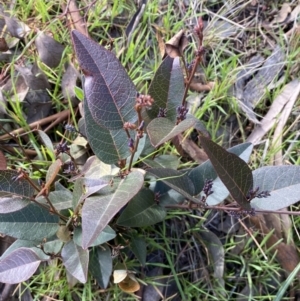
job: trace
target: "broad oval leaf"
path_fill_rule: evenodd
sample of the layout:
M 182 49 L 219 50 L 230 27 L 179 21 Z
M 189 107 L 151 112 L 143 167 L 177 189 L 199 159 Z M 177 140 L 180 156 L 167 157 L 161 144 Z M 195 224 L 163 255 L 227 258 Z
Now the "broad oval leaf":
M 149 226 L 162 221 L 166 215 L 166 210 L 160 206 L 155 202 L 155 197 L 153 191 L 144 187 L 143 189 L 139 191 L 137 195 L 132 199 L 124 210 L 117 221 L 117 225 L 128 227 L 142 227 Z
M 38 267 L 41 261 L 37 254 L 33 250 L 29 248 L 19 248 L 4 258 L 0 260 L 0 282 L 5 283 L 12 284 L 16 284 L 27 280 L 34 274 Z
M 47 35 L 42 32 L 39 32 L 37 37 L 35 41 L 36 47 L 40 58 L 42 62 L 48 66 L 48 67 L 53 68 L 58 66 L 61 60 L 63 52 L 65 47 L 55 40 L 50 36 Z
M 98 158 L 102 161 L 107 164 L 113 164 L 119 161 L 119 160 L 127 158 L 131 154 L 130 150 L 128 146 L 128 137 L 123 129 L 113 130 L 109 130 L 105 128 L 98 125 L 92 117 L 91 113 L 88 106 L 87 101 L 84 101 L 84 111 L 85 116 L 84 120 L 86 129 L 85 130 L 89 143 L 93 151 Z
M 196 126 L 195 125 L 199 122 L 198 121 L 194 116 L 190 115 L 188 115 L 186 119 L 181 122 L 177 125 L 174 125 L 174 123 L 168 119 L 163 117 L 157 118 L 151 121 L 147 127 L 147 131 L 152 145 L 155 147 L 157 147 L 173 138 L 184 131 Z
M 153 160 L 149 159 L 143 159 L 143 162 L 147 165 L 152 168 L 170 168 L 176 170 L 177 170 L 180 162 L 178 161 L 180 161 L 178 157 L 174 155 L 162 155 L 155 157 Z
M 204 186 L 206 179 L 210 179 L 215 180 L 218 176 L 210 160 L 208 160 L 200 165 L 192 169 L 188 174 L 189 177 L 192 181 L 195 187 L 195 194 L 198 195 L 202 190 Z M 227 151 L 236 155 L 246 162 L 248 162 L 253 148 L 253 144 L 249 143 L 243 143 L 227 149 Z M 224 197 L 221 197 L 218 202 L 213 204 L 215 205 L 219 203 L 225 199 L 228 195 L 228 190 L 224 186 L 225 192 Z M 215 182 L 212 189 L 215 191 Z M 214 197 L 214 193 L 208 197 Z M 209 203 L 208 203 L 210 205 L 214 205 Z
M 300 189 L 300 166 L 266 166 L 253 171 L 254 185 L 254 189 L 259 188 L 259 192 L 264 191 L 269 191 L 271 195 L 266 198 L 256 198 L 251 201 L 251 204 L 254 208 L 262 210 L 279 210 L 286 207 L 291 205 L 299 201 Z
M 143 237 L 135 235 L 132 235 L 130 238 L 130 247 L 132 251 L 139 261 L 142 266 L 145 266 L 146 264 L 147 250 L 147 245 L 145 240 Z
M 72 193 L 68 190 L 56 190 L 51 192 L 50 192 L 48 196 L 52 204 L 55 208 L 56 210 L 60 211 L 66 209 L 72 208 Z
M 160 168 L 153 168 L 146 171 L 158 178 L 156 179 L 163 182 L 168 186 L 180 193 L 188 199 L 192 201 L 197 201 L 197 200 L 193 198 L 195 192 L 195 188 L 192 182 L 187 175 L 182 172 L 171 169 L 165 168 L 164 169 Z
M 224 280 L 223 278 L 224 274 L 225 262 L 225 252 L 224 247 L 222 243 L 217 235 L 211 231 L 205 228 L 201 228 L 199 232 L 199 237 L 197 232 L 196 236 L 202 243 L 204 247 L 208 252 L 211 259 L 211 262 L 213 266 L 214 272 L 214 277 L 219 279 L 220 282 L 224 284 Z
M 87 280 L 88 265 L 89 259 L 89 251 L 83 249 L 79 246 L 75 244 L 73 240 L 72 240 L 65 244 L 65 245 L 62 250 L 61 254 L 64 266 L 65 266 L 67 270 L 70 274 L 84 284 Z
M 100 245 L 113 239 L 116 237 L 116 233 L 110 226 L 106 226 L 103 230 L 90 246 L 95 246 Z M 82 228 L 80 227 L 76 227 L 74 231 L 74 241 L 77 245 L 82 246 Z
M 27 240 L 38 240 L 40 241 L 46 238 L 53 236 L 57 232 L 59 225 L 58 226 L 59 218 L 55 215 L 51 214 L 47 211 L 39 206 L 34 204 L 32 204 L 19 211 L 5 214 L 0 214 L 0 232 L 4 234 L 12 236 L 12 237 Z
M 30 204 L 30 200 L 29 198 L 33 197 L 35 191 L 33 187 L 29 183 L 28 181 L 23 178 L 18 178 L 19 174 L 16 170 L 0 170 L 0 213 L 7 213 L 16 211 L 20 210 Z
M 95 278 L 100 286 L 100 287 L 104 289 L 108 286 L 109 282 L 112 272 L 112 256 L 111 251 L 109 247 L 105 245 L 104 245 L 100 247 L 102 248 L 93 248 L 90 254 L 90 257 L 89 270 Z
M 233 198 L 243 209 L 247 210 L 251 210 L 251 206 L 246 197 L 249 192 L 253 187 L 253 179 L 252 172 L 247 163 L 245 162 L 236 155 L 228 152 L 223 148 L 208 138 L 200 135 L 200 141 L 203 148 L 207 154 L 218 175 L 226 187 L 229 191 Z
M 39 135 L 42 141 L 45 145 L 47 149 L 50 153 L 53 158 L 55 158 L 55 156 L 54 147 L 52 142 L 48 135 L 43 131 L 42 130 L 38 130 Z
M 39 246 L 41 242 L 39 241 L 34 241 L 18 239 L 12 243 L 1 256 L 1 260 L 17 250 L 17 249 L 24 248 L 32 249 L 36 254 L 39 258 L 41 260 L 49 260 L 50 258 L 50 256 L 44 253 L 38 246 Z
M 125 122 L 135 123 L 137 119 L 137 115 L 134 109 L 135 101 L 137 94 L 135 87 L 124 68 L 114 54 L 79 32 L 73 29 L 72 34 L 73 44 L 80 65 L 85 75 L 84 90 L 89 109 L 95 122 L 99 125 L 109 130 L 118 130 L 122 129 Z
M 91 197 L 86 199 L 82 209 L 82 227 L 83 231 L 82 236 L 82 245 L 84 249 L 88 248 L 92 244 L 107 225 L 110 221 L 121 208 L 130 200 L 137 194 L 143 185 L 144 181 L 144 177 L 142 173 L 138 171 L 133 171 L 124 179 L 119 182 L 113 185 L 117 185 L 113 193 L 108 195 Z
M 184 93 L 184 79 L 182 69 L 180 65 L 180 61 L 178 57 L 174 58 L 167 56 L 162 62 L 157 70 L 149 88 L 148 93 L 155 100 L 150 110 L 145 110 L 144 113 L 149 118 L 145 118 L 151 120 L 157 117 L 159 112 L 160 107 L 161 108 L 167 109 L 166 118 L 170 120 L 174 123 L 176 122 L 176 108 L 181 105 Z
M 124 280 L 118 283 L 119 288 L 123 291 L 127 293 L 132 293 L 136 292 L 140 289 L 140 285 L 138 281 L 136 279 L 133 273 L 129 273 L 128 271 L 128 274 Z M 115 275 L 115 270 L 114 272 L 114 277 Z

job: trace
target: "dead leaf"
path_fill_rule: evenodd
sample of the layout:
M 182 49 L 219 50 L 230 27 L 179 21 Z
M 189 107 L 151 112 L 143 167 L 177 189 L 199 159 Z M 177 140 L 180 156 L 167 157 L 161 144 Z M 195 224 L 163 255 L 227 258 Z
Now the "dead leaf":
M 254 73 L 258 71 L 258 69 L 262 64 L 264 60 L 264 58 L 262 55 L 258 54 L 250 58 L 249 62 L 248 62 L 244 65 L 240 67 L 241 69 L 237 75 L 236 81 L 234 85 L 234 96 L 240 101 L 243 97 L 243 92 L 247 83 L 253 75 Z
M 188 40 L 185 34 L 184 30 L 181 30 L 176 34 L 167 42 L 166 43 L 166 54 L 173 58 L 180 56 L 184 56 L 183 55 L 184 50 L 188 44 Z
M 127 270 L 114 270 L 113 275 L 114 283 L 118 284 L 119 283 L 124 280 L 127 276 L 128 272 L 127 274 Z
M 136 29 L 138 25 L 139 24 L 144 12 L 145 8 L 146 8 L 146 4 L 142 2 L 141 4 L 133 16 L 128 25 L 126 28 L 125 33 L 128 39 L 128 45 L 129 43 L 132 35 Z
M 57 229 L 56 235 L 61 241 L 66 242 L 70 241 L 71 239 L 71 234 L 67 226 L 63 225 L 60 225 L 58 231 Z
M 279 149 L 279 150 L 274 156 L 274 160 L 273 158 L 274 165 L 279 165 L 283 164 L 283 158 L 281 144 L 282 146 L 282 137 L 284 129 L 285 126 L 291 113 L 295 103 L 297 101 L 299 93 L 300 93 L 300 81 L 295 79 L 292 83 L 291 88 L 293 89 L 289 90 L 291 91 L 285 90 L 288 96 L 291 93 L 288 93 L 294 91 L 294 92 L 284 107 L 277 121 L 277 125 L 273 135 L 272 142 L 272 148 L 275 149 Z M 298 88 L 297 90 L 297 86 L 299 86 Z
M 7 162 L 6 158 L 2 152 L 0 150 L 0 170 L 6 170 L 7 168 Z
M 289 274 L 291 273 L 300 261 L 299 256 L 297 249 L 292 246 L 282 242 L 278 244 L 279 238 L 274 232 L 269 238 L 266 243 L 266 247 L 270 248 L 276 244 L 276 245 L 272 250 L 277 252 L 276 257 L 282 268 Z M 270 233 L 272 229 L 268 228 L 262 214 L 258 214 L 255 216 L 251 216 L 250 219 L 251 223 L 258 229 L 263 236 L 264 236 Z M 299 273 L 297 277 L 300 277 Z
M 215 82 L 207 82 L 207 84 L 203 84 L 199 82 L 197 83 L 196 81 L 196 83 L 192 81 L 190 85 L 190 89 L 193 91 L 201 92 L 206 91 L 211 91 L 213 88 L 215 84 Z
M 126 278 L 118 284 L 119 288 L 123 291 L 127 293 L 132 293 L 136 292 L 140 289 L 140 285 L 133 274 L 128 274 Z
M 81 16 L 80 11 L 77 6 L 77 4 L 75 0 L 70 0 L 68 3 L 68 5 L 62 4 L 63 9 L 64 11 L 67 7 L 68 9 L 68 13 L 70 14 L 72 21 L 72 23 L 78 31 L 87 36 L 89 36 L 88 33 L 87 27 L 86 26 L 86 22 L 83 16 Z
M 177 137 L 182 148 L 193 160 L 199 164 L 200 164 L 208 160 L 208 156 L 207 155 L 195 142 L 190 139 L 186 138 L 184 138 L 182 134 L 181 134 L 177 136 Z
M 51 37 L 47 35 L 40 31 L 35 41 L 36 47 L 41 61 L 46 65 L 51 68 L 54 68 L 58 66 L 61 60 L 63 52 L 65 48 L 64 46 L 55 40 Z
M 73 105 L 77 104 L 78 102 L 75 92 L 75 88 L 77 81 L 79 78 L 79 73 L 77 69 L 75 69 L 72 63 L 67 63 L 66 66 L 66 70 L 62 77 L 62 81 L 61 85 L 63 94 L 65 99 L 70 99 Z
M 5 39 L 6 38 L 1 37 L 0 40 L 0 51 L 3 52 L 7 52 L 5 51 L 9 50 L 8 44 L 7 43 Z
M 284 53 L 280 46 L 276 46 L 272 53 L 266 60 L 255 75 L 253 79 L 248 82 L 245 87 L 242 98 L 240 99 L 241 103 L 240 102 L 241 107 L 244 111 L 249 119 L 255 123 L 259 123 L 253 111 L 255 107 L 263 97 L 265 95 L 267 87 L 278 75 L 284 65 L 285 54 Z
M 155 33 L 159 48 L 160 52 L 161 58 L 163 58 L 165 54 L 165 47 L 166 47 L 161 34 L 159 29 L 157 28 L 156 27 L 156 31 Z
M 261 122 L 261 124 L 257 126 L 247 139 L 247 142 L 250 142 L 254 144 L 258 144 L 261 140 L 264 135 L 272 128 L 277 121 L 278 116 L 282 111 L 285 105 L 290 101 L 293 103 L 298 96 L 300 92 L 300 80 L 296 79 L 286 85 L 285 86 L 280 94 L 276 97 L 271 106 L 268 112 L 264 117 Z
M 271 24 L 282 23 L 287 20 L 290 18 L 288 18 L 291 12 L 292 11 L 289 3 L 283 3 L 281 9 L 278 14 L 271 23 Z
M 19 39 L 20 39 L 24 38 L 27 33 L 29 33 L 30 29 L 26 24 L 14 18 L 6 16 L 4 16 L 5 22 L 6 22 L 7 30 L 9 31 L 10 35 Z
M 133 272 L 125 270 L 114 270 L 113 275 L 114 283 L 117 283 L 122 291 L 129 293 L 132 293 L 138 291 L 140 288 L 140 286 L 133 273 Z
M 48 81 L 47 77 L 39 68 L 35 63 L 30 70 L 28 67 L 15 66 L 16 70 L 21 74 L 24 79 L 26 84 L 30 89 L 35 90 L 41 90 L 50 89 L 50 85 Z

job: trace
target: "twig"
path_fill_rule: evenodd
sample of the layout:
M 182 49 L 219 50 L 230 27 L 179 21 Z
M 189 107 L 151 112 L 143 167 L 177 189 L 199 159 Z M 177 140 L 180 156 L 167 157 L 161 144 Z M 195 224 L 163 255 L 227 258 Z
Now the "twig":
M 62 120 L 66 118 L 70 113 L 70 110 L 68 109 L 63 111 L 47 117 L 40 120 L 32 123 L 27 126 L 31 129 L 32 129 L 36 127 L 44 125 L 50 123 L 52 120 L 54 124 L 55 123 L 57 119 Z M 26 131 L 24 128 L 20 128 L 13 131 L 8 134 L 3 134 L 5 135 L 0 136 L 0 141 L 5 140 L 11 139 L 14 134 L 15 136 L 23 133 Z
M 262 249 L 260 245 L 255 238 L 251 232 L 248 228 L 242 221 L 241 219 L 238 219 L 239 223 L 242 225 L 245 230 L 251 237 L 261 252 L 263 256 L 266 259 L 264 260 L 268 260 L 268 258 Z

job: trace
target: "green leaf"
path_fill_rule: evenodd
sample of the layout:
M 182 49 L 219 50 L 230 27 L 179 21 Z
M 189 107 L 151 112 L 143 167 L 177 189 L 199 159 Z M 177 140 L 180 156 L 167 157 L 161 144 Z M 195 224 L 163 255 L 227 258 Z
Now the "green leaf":
M 179 165 L 179 159 L 177 156 L 171 155 L 162 155 L 155 157 L 154 160 L 147 159 L 143 160 L 144 163 L 153 168 L 168 168 L 172 169 L 177 170 Z
M 205 228 L 202 228 L 199 233 L 200 239 L 202 241 L 204 248 L 208 250 L 214 270 L 214 277 L 223 280 L 225 264 L 225 253 L 223 245 L 218 236 L 209 230 Z
M 254 189 L 259 188 L 259 192 L 264 191 L 269 191 L 271 195 L 266 198 L 256 198 L 251 201 L 252 207 L 263 210 L 279 210 L 283 208 L 287 207 L 299 201 L 300 187 L 300 166 L 266 166 L 253 171 L 254 185 Z
M 137 119 L 137 115 L 134 109 L 135 102 L 137 93 L 133 83 L 127 74 L 124 68 L 114 54 L 79 32 L 73 29 L 72 34 L 73 44 L 81 68 L 85 74 L 84 89 L 85 97 L 94 122 L 99 126 L 109 130 L 118 130 L 122 129 L 125 122 L 135 123 Z M 87 122 L 89 117 L 85 116 Z
M 39 241 L 37 241 L 25 240 L 18 239 L 10 245 L 8 249 L 6 249 L 6 250 L 1 257 L 2 260 L 16 250 L 22 248 L 29 248 L 33 250 L 39 258 L 41 260 L 46 260 L 50 259 L 50 256 L 45 254 L 41 249 L 36 246 L 39 246 L 41 242 Z
M 54 159 L 55 157 L 53 144 L 52 142 L 48 135 L 44 132 L 40 130 L 38 130 L 39 136 L 40 134 L 41 139 L 53 157 Z
M 67 243 L 64 246 L 61 253 L 63 263 L 67 270 L 70 274 L 81 282 L 86 284 L 87 278 L 88 267 L 89 257 L 89 251 L 83 249 L 79 246 L 74 243 L 72 240 Z
M 190 200 L 194 201 L 198 201 L 197 200 L 193 198 L 195 190 L 195 188 L 192 182 L 187 175 L 175 170 L 166 168 L 165 169 L 159 168 L 153 168 L 146 171 L 153 175 L 157 178 L 157 180 L 164 182 L 164 183 Z
M 147 131 L 151 142 L 154 147 L 157 147 L 168 141 L 179 134 L 193 127 L 197 124 L 198 124 L 198 120 L 193 116 L 191 115 L 187 115 L 187 118 L 175 126 L 173 122 L 166 118 L 161 117 L 152 120 L 147 127 Z
M 84 249 L 88 248 L 95 240 L 119 210 L 131 199 L 136 195 L 143 185 L 144 181 L 144 177 L 142 173 L 138 171 L 133 171 L 124 179 L 119 182 L 115 182 L 114 192 L 111 194 L 100 196 L 91 197 L 86 199 L 82 211 L 82 227 L 83 231 L 82 240 L 82 245 Z
M 19 173 L 14 170 L 0 170 L 0 213 L 7 213 L 16 211 L 20 210 L 30 204 L 30 198 L 34 196 L 35 191 L 33 187 L 28 183 L 28 181 L 23 178 L 18 179 Z
M 76 194 L 75 200 L 80 199 L 76 202 L 81 202 L 89 196 L 99 191 L 108 185 L 112 177 L 110 176 L 99 177 L 99 174 L 98 177 L 94 178 L 90 176 L 86 176 L 81 178 L 78 178 L 75 183 L 74 190 Z M 80 185 L 83 187 L 78 187 Z
M 115 238 L 116 237 L 116 233 L 115 232 L 110 226 L 106 226 L 103 230 L 90 246 L 95 246 L 100 245 Z M 77 227 L 74 231 L 74 241 L 77 245 L 82 246 L 82 229 L 81 227 Z
M 74 88 L 76 97 L 81 101 L 83 101 L 84 97 L 84 93 L 82 89 L 76 86 Z
M 166 213 L 165 209 L 158 205 L 155 201 L 154 193 L 150 189 L 144 188 L 139 191 L 137 195 L 132 199 L 124 210 L 117 221 L 117 225 L 128 227 L 143 227 L 155 224 L 165 219 Z
M 210 160 L 208 160 L 200 165 L 192 169 L 188 174 L 189 177 L 192 181 L 195 187 L 195 194 L 198 195 L 202 190 L 204 186 L 206 180 L 210 179 L 214 180 L 217 178 L 217 174 Z M 248 162 L 253 148 L 253 144 L 249 143 L 245 143 L 238 145 L 231 148 L 227 149 L 227 151 L 234 154 L 238 156 L 246 162 Z M 229 194 L 228 190 L 223 184 L 225 192 L 225 196 L 218 200 L 218 202 L 213 204 L 208 205 L 215 205 L 219 203 L 225 199 Z M 213 187 L 214 193 L 216 190 L 216 184 L 214 182 Z
M 184 93 L 184 79 L 182 69 L 180 65 L 180 61 L 178 57 L 174 58 L 167 56 L 162 62 L 155 74 L 148 91 L 148 94 L 155 100 L 150 110 L 145 110 L 145 114 L 147 115 L 146 120 L 151 120 L 157 117 L 159 112 L 159 108 L 163 108 L 167 109 L 167 119 L 171 120 L 173 124 L 176 122 L 176 108 L 181 105 Z
M 102 248 L 93 248 L 91 252 L 89 267 L 89 271 L 90 271 L 97 281 L 100 287 L 104 289 L 107 288 L 112 272 L 112 256 L 111 251 L 109 247 L 105 245 L 104 245 L 100 247 Z
M 40 258 L 37 255 L 32 249 L 26 248 L 19 248 L 4 258 L 0 260 L 0 282 L 5 283 L 12 284 L 16 284 L 27 280 L 34 274 L 41 262 Z
M 59 225 L 58 226 L 59 218 L 55 215 L 51 214 L 47 211 L 39 206 L 34 204 L 32 204 L 19 211 L 5 214 L 0 214 L 0 232 L 4 234 L 12 236 L 12 237 L 27 240 L 37 240 L 41 241 L 45 238 L 48 238 L 54 235 L 58 229 Z
M 60 211 L 66 209 L 72 208 L 72 193 L 68 190 L 57 190 L 59 191 L 54 191 L 50 192 L 48 197 L 55 208 L 56 210 Z
M 143 266 L 147 265 L 146 264 L 146 260 L 147 252 L 146 242 L 144 238 L 140 236 L 133 235 L 130 239 L 130 248 L 141 264 Z
M 73 194 L 72 195 L 72 199 L 73 209 L 75 210 L 80 203 L 81 196 L 83 195 L 85 190 L 84 191 L 83 178 L 77 178 L 77 179 L 74 184 Z
M 251 206 L 246 197 L 249 192 L 253 187 L 253 179 L 252 172 L 247 163 L 234 154 L 228 152 L 223 148 L 208 138 L 200 135 L 200 141 L 203 148 L 207 154 L 219 177 L 229 191 L 233 198 L 243 209 L 247 210 L 251 210 Z
M 98 158 L 105 163 L 112 164 L 118 162 L 119 160 L 127 158 L 131 154 L 130 150 L 128 146 L 128 138 L 123 128 L 118 130 L 109 130 L 105 128 L 101 127 L 94 121 L 92 117 L 86 101 L 84 101 L 85 122 L 86 132 L 87 137 L 90 145 L 93 151 Z

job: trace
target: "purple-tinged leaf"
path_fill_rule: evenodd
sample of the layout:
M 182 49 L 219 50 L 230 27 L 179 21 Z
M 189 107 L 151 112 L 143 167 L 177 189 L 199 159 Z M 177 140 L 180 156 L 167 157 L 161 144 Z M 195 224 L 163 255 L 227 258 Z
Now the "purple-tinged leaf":
M 144 177 L 142 173 L 138 171 L 133 171 L 124 179 L 119 182 L 114 184 L 115 185 L 113 193 L 106 195 L 102 196 L 92 197 L 86 199 L 82 209 L 82 227 L 83 231 L 82 236 L 82 245 L 84 249 L 88 248 L 95 240 L 107 225 L 110 221 L 121 208 L 136 195 L 143 185 L 144 181 Z
M 196 201 L 197 203 L 197 199 L 194 199 L 193 197 L 195 193 L 195 188 L 192 182 L 188 176 L 182 172 L 167 168 L 153 168 L 146 171 L 153 175 L 157 178 L 157 180 L 164 182 L 165 184 L 181 194 L 191 201 Z
M 241 159 L 236 155 L 228 152 L 223 148 L 208 138 L 200 135 L 200 141 L 203 148 L 207 154 L 218 175 L 230 193 L 233 198 L 243 209 L 248 210 L 252 210 L 249 202 L 247 199 L 247 195 L 253 187 L 253 179 L 252 172 L 247 163 Z
M 38 267 L 41 261 L 37 254 L 31 249 L 27 248 L 19 248 L 10 254 L 0 261 L 0 282 L 5 283 L 12 284 L 16 284 L 27 280 L 34 274 Z
M 106 245 L 104 245 L 100 247 L 102 248 L 94 248 L 91 252 L 90 260 L 89 269 L 92 274 L 97 281 L 101 288 L 105 289 L 108 286 L 109 282 L 112 272 L 112 256 L 110 248 Z
M 51 214 L 46 210 L 35 204 L 31 204 L 26 207 L 18 211 L 4 214 L 0 214 L 0 232 L 4 234 L 12 236 L 12 237 L 27 240 L 42 240 L 48 238 L 52 236 L 57 232 L 59 219 L 56 215 Z
M 188 174 L 189 177 L 192 181 L 195 187 L 195 194 L 198 195 L 202 190 L 204 186 L 206 180 L 209 179 L 215 180 L 218 176 L 210 160 L 208 160 L 200 165 L 192 169 Z M 250 143 L 244 143 L 235 146 L 231 148 L 227 149 L 227 151 L 234 154 L 238 156 L 246 162 L 248 162 L 253 148 L 253 145 Z M 229 194 L 227 189 L 225 188 L 226 192 L 222 198 L 217 200 L 217 203 L 214 203 L 214 205 L 218 204 L 228 197 Z M 213 197 L 214 199 L 214 193 L 208 197 L 210 198 Z M 215 191 L 215 182 L 212 189 Z M 208 202 L 209 205 L 213 205 L 211 204 Z
M 176 108 L 181 105 L 185 87 L 184 86 L 184 79 L 182 69 L 180 65 L 180 61 L 178 57 L 174 58 L 167 56 L 163 61 L 157 70 L 149 88 L 148 94 L 155 100 L 150 110 L 145 110 L 144 112 L 148 117 L 146 119 L 152 120 L 158 116 L 159 110 L 161 108 L 167 109 L 166 118 L 170 120 L 174 123 L 176 122 Z
M 255 208 L 262 210 L 279 210 L 288 206 L 292 205 L 300 200 L 300 166 L 266 166 L 253 171 L 254 185 L 254 189 L 259 188 L 258 193 L 264 191 L 270 192 L 270 196 L 263 198 L 256 198 L 251 201 L 251 205 Z
M 62 250 L 61 254 L 64 266 L 65 266 L 67 270 L 70 274 L 81 282 L 86 284 L 87 278 L 88 267 L 89 259 L 89 251 L 83 249 L 79 246 L 75 244 L 73 240 L 72 240 L 65 244 L 65 245 Z
M 91 113 L 88 107 L 87 101 L 84 101 L 84 105 L 85 119 L 84 117 L 85 125 L 85 131 L 90 145 L 94 153 L 99 159 L 105 163 L 109 164 L 113 164 L 119 161 L 119 160 L 127 158 L 131 153 L 127 143 L 128 139 L 127 135 L 123 129 L 115 130 L 109 130 L 105 128 L 98 125 L 92 117 Z
M 154 192 L 149 189 L 143 188 L 129 203 L 120 216 L 117 221 L 117 225 L 128 227 L 144 227 L 152 225 L 162 221 L 166 215 L 166 211 L 163 207 L 159 206 L 155 200 Z
M 78 80 L 80 76 L 79 72 L 75 69 L 72 63 L 67 63 L 65 72 L 62 77 L 61 87 L 64 98 L 67 99 L 69 98 L 71 100 L 72 104 L 78 104 L 78 102 L 76 99 L 76 94 L 75 89 L 77 81 Z
M 145 266 L 146 264 L 147 250 L 147 245 L 144 237 L 139 236 L 135 234 L 136 235 L 132 234 L 130 238 L 130 248 L 139 261 L 142 266 Z
M 84 178 L 83 181 L 83 185 L 84 183 L 86 191 L 84 194 L 81 198 L 82 199 L 86 198 L 91 195 L 97 192 L 101 189 L 107 186 L 110 183 L 106 180 L 108 179 L 99 178 L 101 179 Z
M 157 147 L 168 141 L 179 134 L 186 130 L 196 126 L 199 121 L 193 116 L 192 115 L 188 115 L 186 119 L 181 122 L 177 125 L 173 125 L 175 124 L 167 118 L 157 118 L 151 121 L 148 126 L 147 129 L 148 134 L 152 145 L 156 147 Z
M 72 194 L 68 189 L 67 191 L 63 190 L 59 190 L 59 191 L 56 190 L 51 192 L 50 193 L 48 196 L 51 202 L 58 211 L 60 211 L 66 209 L 72 208 Z
M 91 247 L 100 245 L 113 239 L 116 237 L 116 233 L 110 226 L 106 226 L 103 230 L 90 246 Z M 80 227 L 76 227 L 74 231 L 74 234 L 73 239 L 76 244 L 80 246 L 82 246 L 82 228 Z
M 65 47 L 50 36 L 47 35 L 42 32 L 39 32 L 35 42 L 38 53 L 41 60 L 44 64 L 51 68 L 57 67 L 59 64 L 61 60 L 63 52 Z
M 38 246 L 39 246 L 41 242 L 39 241 L 33 241 L 17 239 L 9 246 L 3 254 L 2 253 L 1 260 L 2 260 L 9 255 L 17 250 L 21 248 L 25 248 L 32 249 L 36 254 L 39 258 L 42 261 L 51 259 L 50 258 L 50 256 L 44 253 Z
M 135 101 L 137 94 L 135 87 L 124 68 L 114 54 L 74 29 L 72 32 L 73 45 L 81 68 L 85 76 L 84 87 L 85 97 L 92 116 L 96 124 L 109 130 L 118 130 L 122 129 L 125 122 L 135 123 L 138 118 L 134 109 Z
M 26 36 L 29 31 L 30 33 L 30 29 L 25 23 L 21 22 L 15 18 L 9 17 L 8 17 L 4 15 L 5 22 L 7 27 L 8 32 L 9 30 L 10 35 L 19 39 L 20 39 L 24 38 L 25 34 Z
M 19 179 L 19 173 L 14 170 L 0 170 L 0 213 L 7 213 L 16 211 L 20 210 L 30 204 L 30 198 L 33 197 L 35 191 L 33 187 L 28 183 L 28 181 L 21 177 Z

